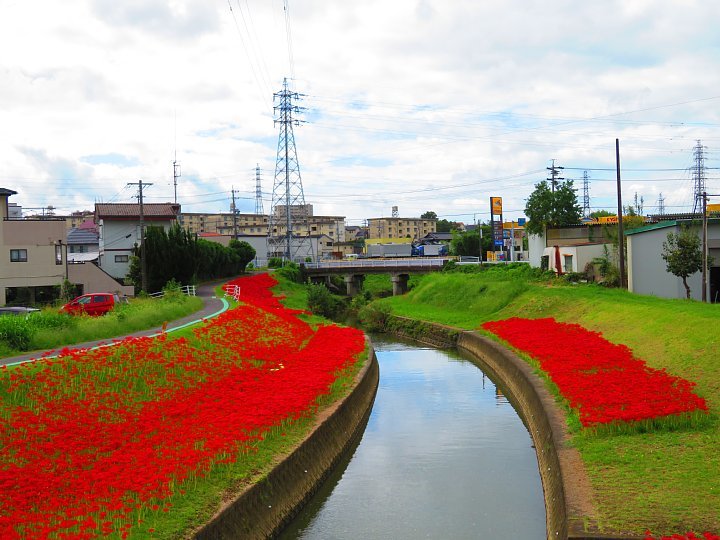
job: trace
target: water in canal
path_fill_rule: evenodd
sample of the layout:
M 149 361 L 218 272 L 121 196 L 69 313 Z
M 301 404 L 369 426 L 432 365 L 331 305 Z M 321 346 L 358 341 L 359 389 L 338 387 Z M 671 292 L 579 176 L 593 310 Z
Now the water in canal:
M 320 491 L 282 535 L 283 539 L 415 539 L 419 538 L 456 539 L 545 539 L 545 512 L 537 462 L 530 436 L 510 403 L 476 365 L 455 353 L 373 338 L 380 367 L 380 383 L 370 418 L 362 438 L 352 454 L 339 466 Z

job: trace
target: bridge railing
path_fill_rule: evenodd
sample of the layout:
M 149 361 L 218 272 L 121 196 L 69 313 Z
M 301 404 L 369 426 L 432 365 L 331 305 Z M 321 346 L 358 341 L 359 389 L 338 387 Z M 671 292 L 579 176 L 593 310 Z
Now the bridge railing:
M 409 259 L 395 259 L 391 260 L 375 259 L 366 259 L 347 261 L 326 261 L 314 263 L 305 263 L 306 269 L 339 269 L 346 268 L 350 269 L 365 268 L 405 268 L 409 267 L 424 268 L 434 268 L 441 267 L 445 264 L 446 259 L 407 258 Z

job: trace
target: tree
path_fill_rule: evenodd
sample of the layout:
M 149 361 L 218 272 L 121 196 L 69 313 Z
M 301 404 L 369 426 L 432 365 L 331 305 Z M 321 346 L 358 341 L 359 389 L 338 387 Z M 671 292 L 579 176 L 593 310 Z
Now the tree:
M 422 219 L 437 219 L 437 214 L 433 211 L 426 211 L 419 217 Z
M 590 217 L 597 219 L 601 217 L 617 216 L 615 215 L 617 214 L 606 210 L 598 210 L 590 213 Z
M 480 226 L 474 230 L 465 232 L 454 232 L 450 247 L 453 254 L 460 256 L 473 256 L 482 258 L 483 254 L 487 251 L 493 251 L 493 240 L 489 224 Z M 478 231 L 482 230 L 482 238 Z
M 547 181 L 542 181 L 535 186 L 535 190 L 529 197 L 526 204 L 525 213 L 528 219 L 525 229 L 530 234 L 541 234 L 549 227 L 560 227 L 579 223 L 582 213 L 572 181 L 566 180 L 556 186 L 553 192 Z
M 256 255 L 256 250 L 247 242 L 243 241 L 239 241 L 236 239 L 231 239 L 228 246 L 238 255 L 239 259 L 240 271 L 244 272 L 248 263 L 254 259 Z
M 446 219 L 439 219 L 436 224 L 436 232 L 451 232 L 459 228 L 459 224 L 457 222 L 453 222 Z
M 663 243 L 663 248 L 661 256 L 666 263 L 667 271 L 678 277 L 682 278 L 683 284 L 686 290 L 686 297 L 689 299 L 691 295 L 691 290 L 687 282 L 687 277 L 701 270 L 703 257 L 700 238 L 696 231 L 686 227 L 682 227 L 678 235 L 671 232 L 667 234 L 667 241 Z

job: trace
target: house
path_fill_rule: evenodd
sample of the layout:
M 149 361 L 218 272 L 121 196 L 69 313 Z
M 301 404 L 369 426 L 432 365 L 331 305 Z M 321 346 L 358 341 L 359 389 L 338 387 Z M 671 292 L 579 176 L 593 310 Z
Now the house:
M 96 203 L 95 208 L 95 221 L 99 228 L 99 266 L 110 275 L 117 279 L 122 280 L 127 276 L 130 266 L 130 259 L 136 246 L 140 244 L 140 205 L 132 203 Z M 168 230 L 177 220 L 180 213 L 180 205 L 173 203 L 144 203 L 143 208 L 143 218 L 145 226 L 160 226 Z
M 61 218 L 23 219 L 15 215 L 11 218 L 8 198 L 18 192 L 0 187 L 0 306 L 10 302 L 30 304 L 52 300 L 55 293 L 54 287 L 61 284 L 66 277 L 66 231 L 65 220 Z
M 686 298 L 686 291 L 681 279 L 667 271 L 666 262 L 662 259 L 663 243 L 667 241 L 668 233 L 678 234 L 682 227 L 689 227 L 701 236 L 701 225 L 699 219 L 677 219 L 663 221 L 643 227 L 626 231 L 627 243 L 627 261 L 628 289 L 632 292 L 668 298 Z M 710 302 L 717 302 L 720 298 L 720 219 L 712 218 L 708 220 L 707 244 L 711 265 L 707 273 L 708 288 L 707 297 Z M 697 300 L 702 299 L 702 273 L 698 272 L 686 278 L 691 290 L 691 297 Z
M 99 254 L 99 235 L 97 227 L 92 220 L 87 220 L 77 226 L 72 228 L 67 231 L 67 253 L 69 262 L 97 261 Z
M 548 269 L 557 273 L 584 272 L 588 264 L 592 264 L 594 259 L 603 257 L 605 253 L 605 248 L 611 249 L 613 243 L 606 236 L 607 230 L 598 224 L 580 224 L 557 228 L 548 228 L 544 234 L 528 236 L 529 261 L 532 266 Z

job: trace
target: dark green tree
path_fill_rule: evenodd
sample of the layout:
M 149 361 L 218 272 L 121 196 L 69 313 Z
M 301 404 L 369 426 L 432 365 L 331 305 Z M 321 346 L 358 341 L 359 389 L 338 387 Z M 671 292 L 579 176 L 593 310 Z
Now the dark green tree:
M 542 181 L 535 186 L 535 190 L 529 197 L 526 203 L 525 214 L 528 219 L 526 226 L 526 231 L 531 234 L 541 234 L 549 227 L 560 227 L 579 223 L 582 213 L 571 179 L 558 184 L 553 192 L 547 181 Z
M 491 251 L 493 242 L 490 225 L 483 225 L 479 228 L 482 230 L 482 238 L 477 229 L 465 232 L 454 232 L 450 247 L 451 253 L 460 256 L 473 256 L 482 258 L 487 251 Z
M 247 242 L 243 241 L 238 241 L 236 238 L 229 241 L 229 247 L 237 254 L 239 259 L 240 271 L 244 272 L 248 263 L 254 259 L 256 255 L 255 249 Z
M 437 219 L 437 214 L 433 211 L 427 211 L 420 215 L 421 220 L 422 219 Z
M 681 227 L 679 233 L 675 234 L 671 232 L 667 234 L 667 241 L 663 242 L 663 248 L 661 256 L 666 263 L 667 271 L 678 277 L 680 277 L 686 290 L 686 296 L 689 300 L 691 296 L 691 290 L 687 282 L 688 277 L 702 269 L 702 251 L 700 238 L 696 231 L 687 227 Z

